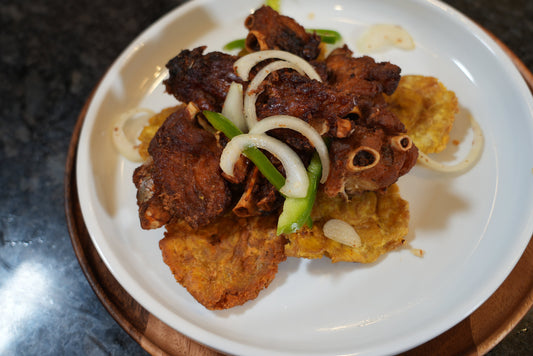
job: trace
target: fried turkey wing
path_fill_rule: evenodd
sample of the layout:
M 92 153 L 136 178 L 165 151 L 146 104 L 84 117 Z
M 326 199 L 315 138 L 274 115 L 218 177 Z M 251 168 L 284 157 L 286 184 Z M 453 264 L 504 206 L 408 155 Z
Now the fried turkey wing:
M 292 18 L 280 14 L 268 6 L 262 6 L 246 18 L 245 25 L 249 32 L 246 38 L 245 43 L 246 49 L 250 52 L 273 49 L 286 51 L 297 55 L 307 60 L 314 60 L 320 55 L 320 38 L 315 34 L 307 33 L 304 27 L 299 24 Z
M 213 310 L 230 308 L 244 303 L 257 297 L 260 291 L 268 286 L 274 278 L 278 270 L 278 264 L 286 259 L 284 248 L 286 241 L 284 237 L 276 235 L 276 216 L 241 219 L 226 216 L 218 219 L 212 224 L 193 231 L 188 225 L 181 223 L 167 225 L 167 231 L 164 239 L 159 242 L 164 261 L 170 268 L 177 282 L 184 286 L 195 299 L 207 308 Z
M 183 219 L 193 228 L 209 224 L 212 220 L 226 211 L 231 203 L 231 194 L 226 182 L 220 174 L 219 163 L 221 149 L 217 144 L 213 135 L 197 125 L 194 117 L 187 107 L 183 106 L 177 111 L 170 115 L 159 129 L 150 143 L 148 150 L 150 158 L 146 163 L 135 170 L 133 180 L 138 190 L 137 196 L 141 225 L 145 229 L 156 228 L 179 219 Z

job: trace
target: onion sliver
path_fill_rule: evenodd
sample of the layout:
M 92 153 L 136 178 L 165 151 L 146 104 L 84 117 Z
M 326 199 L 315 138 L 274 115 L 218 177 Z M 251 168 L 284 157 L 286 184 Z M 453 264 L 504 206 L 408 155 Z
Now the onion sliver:
M 229 89 L 224 102 L 222 110 L 222 114 L 233 122 L 241 131 L 246 132 L 247 128 L 243 110 L 243 89 L 242 84 L 236 82 L 232 82 Z
M 413 50 L 415 47 L 415 42 L 409 33 L 402 27 L 398 25 L 388 24 L 375 24 L 368 28 L 357 41 L 357 47 L 360 52 L 366 54 L 374 52 L 378 52 L 388 48 L 389 47 L 395 47 L 407 50 Z
M 228 142 L 223 151 L 220 160 L 220 166 L 223 172 L 233 177 L 234 165 L 246 148 L 255 147 L 263 149 L 268 151 L 281 161 L 286 173 L 286 181 L 279 191 L 287 197 L 302 198 L 306 196 L 309 184 L 309 179 L 305 168 L 299 156 L 286 144 L 272 137 L 262 134 L 244 134 L 235 137 Z
M 251 134 L 259 134 L 273 129 L 282 128 L 286 128 L 294 130 L 306 137 L 315 148 L 320 158 L 322 169 L 322 174 L 320 182 L 324 183 L 327 179 L 329 173 L 330 165 L 328 150 L 326 144 L 318 132 L 310 125 L 306 122 L 296 117 L 287 115 L 274 115 L 276 116 L 271 116 L 258 121 L 250 131 Z
M 277 61 L 267 65 L 258 72 L 247 88 L 246 95 L 244 99 L 244 113 L 247 125 L 250 130 L 257 122 L 256 108 L 255 105 L 257 97 L 257 90 L 259 86 L 266 78 L 269 74 L 277 70 L 288 68 L 293 69 L 304 75 L 300 68 L 293 64 L 289 62 L 285 61 Z
M 353 226 L 342 220 L 336 219 L 330 219 L 324 224 L 323 228 L 323 232 L 326 237 L 345 245 L 352 247 L 357 247 L 361 246 L 361 241 L 360 237 L 355 230 Z
M 420 162 L 427 166 L 427 167 L 440 172 L 451 173 L 463 171 L 469 168 L 476 163 L 482 151 L 484 141 L 484 137 L 481 128 L 475 119 L 470 115 L 470 119 L 473 135 L 472 146 L 467 156 L 459 163 L 452 165 L 447 165 L 434 160 L 419 150 L 418 155 L 418 162 Z
M 259 63 L 264 60 L 273 58 L 280 59 L 290 62 L 298 66 L 309 78 L 321 81 L 320 77 L 312 65 L 302 58 L 289 52 L 278 50 L 265 50 L 251 53 L 242 57 L 235 62 L 233 66 L 237 74 L 244 80 L 248 81 L 250 70 Z
M 113 125 L 112 132 L 112 137 L 115 148 L 117 149 L 119 153 L 132 162 L 142 162 L 143 160 L 138 149 L 139 142 L 136 140 L 142 129 L 147 123 L 149 118 L 155 115 L 155 114 L 152 110 L 140 108 L 135 108 L 120 115 Z M 126 125 L 131 124 L 130 120 L 135 120 L 141 120 L 140 124 L 136 125 L 137 127 L 133 134 L 128 135 Z

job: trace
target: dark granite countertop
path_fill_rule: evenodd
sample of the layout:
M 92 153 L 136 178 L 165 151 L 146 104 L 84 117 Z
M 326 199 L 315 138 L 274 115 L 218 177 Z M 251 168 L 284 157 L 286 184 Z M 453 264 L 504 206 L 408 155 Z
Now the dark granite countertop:
M 0 5 L 0 116 L 0 159 L 3 163 L 0 178 L 0 355 L 51 355 L 72 354 L 95 355 L 123 354 L 136 355 L 146 353 L 109 315 L 94 294 L 80 268 L 71 244 L 64 215 L 64 167 L 70 139 L 79 113 L 86 99 L 115 58 L 146 27 L 182 2 L 177 0 L 79 0 L 75 1 L 53 0 L 1 0 Z M 533 0 L 448 0 L 447 2 L 469 16 L 501 39 L 533 71 Z M 498 345 L 491 351 L 491 355 L 527 355 L 533 348 L 533 314 L 531 310 L 518 326 Z

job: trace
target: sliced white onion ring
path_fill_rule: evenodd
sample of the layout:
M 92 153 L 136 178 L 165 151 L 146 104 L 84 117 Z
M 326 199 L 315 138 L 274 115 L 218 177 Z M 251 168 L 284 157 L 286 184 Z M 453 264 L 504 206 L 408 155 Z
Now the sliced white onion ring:
M 472 146 L 467 156 L 459 163 L 452 165 L 447 165 L 434 160 L 419 150 L 418 155 L 418 162 L 419 162 L 425 165 L 429 168 L 440 172 L 451 173 L 465 171 L 475 164 L 481 154 L 484 142 L 484 138 L 482 130 L 476 120 L 471 115 L 470 119 L 473 135 Z
M 241 131 L 246 132 L 247 128 L 243 110 L 244 106 L 243 101 L 243 88 L 242 84 L 236 82 L 232 82 L 229 89 L 225 99 L 221 113 L 235 124 Z
M 306 196 L 309 184 L 307 172 L 299 156 L 286 144 L 272 137 L 262 134 L 244 134 L 236 136 L 228 142 L 221 155 L 220 162 L 220 166 L 223 172 L 233 177 L 234 166 L 241 154 L 246 148 L 255 147 L 263 149 L 268 151 L 281 161 L 286 173 L 286 180 L 285 184 L 279 191 L 287 197 L 302 198 Z
M 287 115 L 274 115 L 258 121 L 250 131 L 251 134 L 260 134 L 276 128 L 287 128 L 298 132 L 307 138 L 317 151 L 321 161 L 322 167 L 322 171 L 321 184 L 326 181 L 329 174 L 330 166 L 329 156 L 327 147 L 324 141 L 318 132 L 310 125 L 306 122 L 296 117 Z
M 266 78 L 269 74 L 275 71 L 282 69 L 288 68 L 293 69 L 297 71 L 301 74 L 304 74 L 299 67 L 292 63 L 285 61 L 277 61 L 267 65 L 258 72 L 254 78 L 250 83 L 247 89 L 246 94 L 244 100 L 244 113 L 248 129 L 251 129 L 257 122 L 256 108 L 255 105 L 258 96 L 257 90 L 259 86 Z
M 119 153 L 132 162 L 142 162 L 143 160 L 139 153 L 138 146 L 140 143 L 137 138 L 145 125 L 148 123 L 149 118 L 155 115 L 155 112 L 151 110 L 142 108 L 136 108 L 126 112 L 119 116 L 113 125 L 112 130 L 112 137 L 115 148 L 117 149 Z M 134 129 L 128 129 L 128 126 L 134 126 Z
M 361 241 L 360 237 L 355 230 L 353 226 L 342 220 L 336 219 L 330 219 L 324 224 L 323 228 L 323 232 L 326 237 L 345 245 L 352 247 L 361 247 Z
M 273 58 L 285 60 L 298 66 L 309 78 L 321 81 L 320 77 L 312 65 L 302 58 L 289 52 L 278 50 L 266 50 L 251 53 L 240 58 L 233 65 L 235 71 L 242 79 L 248 81 L 250 70 L 259 63 L 264 60 Z

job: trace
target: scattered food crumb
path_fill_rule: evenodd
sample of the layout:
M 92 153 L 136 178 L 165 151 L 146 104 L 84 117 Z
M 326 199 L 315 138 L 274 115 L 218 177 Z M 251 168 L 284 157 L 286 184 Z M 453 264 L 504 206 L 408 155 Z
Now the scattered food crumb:
M 425 253 L 425 251 L 421 249 L 413 248 L 410 249 L 410 250 L 412 254 L 418 257 L 423 257 Z

